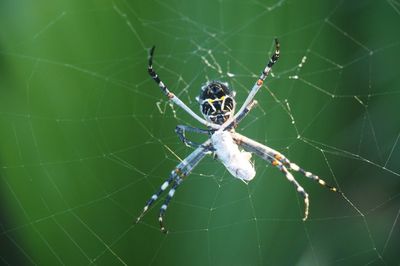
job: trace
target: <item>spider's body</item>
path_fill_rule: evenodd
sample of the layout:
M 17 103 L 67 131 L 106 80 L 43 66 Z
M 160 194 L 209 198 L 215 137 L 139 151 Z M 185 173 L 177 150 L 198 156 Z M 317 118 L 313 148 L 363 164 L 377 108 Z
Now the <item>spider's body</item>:
M 245 182 L 247 182 L 253 179 L 256 173 L 253 165 L 250 161 L 251 157 L 251 153 L 240 150 L 238 146 L 234 141 L 229 131 L 222 131 L 220 132 L 213 132 L 211 136 L 211 142 L 216 156 L 224 165 L 229 172 L 235 177 Z M 200 110 L 204 117 L 210 122 L 221 125 L 233 116 L 236 104 L 234 97 L 235 97 L 235 92 L 231 91 L 227 83 L 223 83 L 219 81 L 211 81 L 202 87 L 200 95 L 197 99 L 200 105 Z
M 212 81 L 203 86 L 200 95 L 196 98 L 199 102 L 200 106 L 200 110 L 203 115 L 209 122 L 221 125 L 229 119 L 233 115 L 236 104 L 234 99 L 235 93 L 229 90 L 227 83 L 223 83 L 219 81 Z
M 283 172 L 288 181 L 294 185 L 297 191 L 304 199 L 305 208 L 303 221 L 307 219 L 309 206 L 309 196 L 293 176 L 290 171 L 298 172 L 335 192 L 341 193 L 337 188 L 328 185 L 316 175 L 301 168 L 287 159 L 284 155 L 269 147 L 235 132 L 234 129 L 248 113 L 257 102 L 253 99 L 279 57 L 279 42 L 275 40 L 276 49 L 265 68 L 249 93 L 241 108 L 235 113 L 235 93 L 229 89 L 228 84 L 218 81 L 212 81 L 203 86 L 197 99 L 200 105 L 200 110 L 205 119 L 202 118 L 195 113 L 168 89 L 153 69 L 152 60 L 154 52 L 154 46 L 150 52 L 148 71 L 153 80 L 157 83 L 163 93 L 174 103 L 180 107 L 198 121 L 208 128 L 203 129 L 182 125 L 176 126 L 176 132 L 183 143 L 195 149 L 192 153 L 179 163 L 171 173 L 169 178 L 162 184 L 158 192 L 154 194 L 147 202 L 141 214 L 137 219 L 138 223 L 149 208 L 169 186 L 170 188 L 168 194 L 160 210 L 159 219 L 161 230 L 167 232 L 164 226 L 163 218 L 169 203 L 181 183 L 207 154 L 214 153 L 232 175 L 246 183 L 252 180 L 256 173 L 251 160 L 252 152 Z M 201 144 L 193 142 L 185 137 L 185 131 L 206 134 L 211 137 Z
M 211 139 L 212 144 L 215 150 L 215 153 L 217 157 L 224 165 L 229 172 L 235 177 L 245 182 L 248 182 L 252 180 L 256 174 L 254 166 L 250 161 L 251 157 L 251 153 L 239 149 L 232 136 L 230 131 L 224 131 L 218 132 L 218 131 L 212 134 Z

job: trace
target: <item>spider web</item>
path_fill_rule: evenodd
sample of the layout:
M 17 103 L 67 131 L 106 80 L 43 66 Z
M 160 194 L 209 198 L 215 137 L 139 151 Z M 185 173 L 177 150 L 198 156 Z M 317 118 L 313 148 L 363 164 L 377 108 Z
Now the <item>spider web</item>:
M 0 35 L 0 94 L 0 135 L 1 242 L 0 262 L 6 265 L 86 265 L 397 265 L 400 261 L 398 256 L 400 203 L 400 121 L 398 110 L 400 99 L 400 80 L 398 76 L 400 3 L 395 0 L 336 2 L 274 0 L 241 2 L 234 0 L 206 1 L 195 3 L 184 1 L 148 1 L 144 3 L 122 0 L 87 3 L 80 1 L 61 1 L 30 6 L 25 3 L 6 1 L 0 5 L 0 22 L 4 27 Z M 278 150 L 300 166 L 318 175 L 344 192 L 344 197 L 331 192 L 297 173 L 293 175 L 310 195 L 310 218 L 302 222 L 304 206 L 301 198 L 281 172 L 255 157 L 257 177 L 247 186 L 232 177 L 219 162 L 210 157 L 205 158 L 178 190 L 169 206 L 166 218 L 169 235 L 160 234 L 157 218 L 161 200 L 151 208 L 138 225 L 133 223 L 146 202 L 168 176 L 171 170 L 192 151 L 179 142 L 173 130 L 177 124 L 199 126 L 193 118 L 168 103 L 146 72 L 148 47 L 157 44 L 153 65 L 169 88 L 194 110 L 199 110 L 195 99 L 202 84 L 213 79 L 227 81 L 236 92 L 239 105 L 244 100 L 274 48 L 273 37 L 278 37 L 281 43 L 281 57 L 256 98 L 259 104 L 238 127 L 238 132 Z M 190 134 L 189 138 L 200 142 L 205 137 Z

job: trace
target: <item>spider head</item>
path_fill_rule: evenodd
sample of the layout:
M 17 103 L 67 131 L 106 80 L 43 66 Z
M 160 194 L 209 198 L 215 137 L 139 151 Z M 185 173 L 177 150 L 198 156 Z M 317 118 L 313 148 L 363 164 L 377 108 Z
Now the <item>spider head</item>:
M 207 121 L 217 124 L 222 124 L 230 118 L 234 114 L 235 104 L 236 104 L 234 98 L 236 93 L 229 89 L 227 83 L 223 83 L 219 81 L 212 81 L 202 86 L 200 94 L 197 98 L 200 105 L 200 110 Z

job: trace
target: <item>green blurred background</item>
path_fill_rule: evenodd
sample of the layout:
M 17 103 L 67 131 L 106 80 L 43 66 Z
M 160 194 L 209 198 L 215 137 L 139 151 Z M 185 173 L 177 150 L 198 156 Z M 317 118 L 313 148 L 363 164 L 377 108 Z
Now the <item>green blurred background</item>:
M 381 1 L 253 0 L 186 1 L 180 0 L 154 1 L 113 0 L 84 1 L 72 0 L 42 1 L 2 0 L 0 7 L 0 265 L 342 265 L 399 265 L 400 227 L 400 121 L 399 114 L 400 92 L 399 64 L 400 54 L 400 3 L 396 0 Z M 166 217 L 169 234 L 160 234 L 157 218 L 160 201 L 153 207 L 138 225 L 133 223 L 146 202 L 180 160 L 192 151 L 180 143 L 174 132 L 176 124 L 200 125 L 182 111 L 170 107 L 146 72 L 148 48 L 156 44 L 155 67 L 166 84 L 193 109 L 198 110 L 195 98 L 202 84 L 211 79 L 225 80 L 236 90 L 238 103 L 243 101 L 273 50 L 273 37 L 278 37 L 281 43 L 281 56 L 266 84 L 256 97 L 259 104 L 238 128 L 239 132 L 281 151 L 293 161 L 343 190 L 346 198 L 330 192 L 300 175 L 294 174 L 310 195 L 310 219 L 303 223 L 301 219 L 304 207 L 300 197 L 279 171 L 256 158 L 257 178 L 247 186 L 231 177 L 221 164 L 207 157 L 180 188 L 170 205 Z M 194 140 L 204 140 L 203 136 L 189 135 Z

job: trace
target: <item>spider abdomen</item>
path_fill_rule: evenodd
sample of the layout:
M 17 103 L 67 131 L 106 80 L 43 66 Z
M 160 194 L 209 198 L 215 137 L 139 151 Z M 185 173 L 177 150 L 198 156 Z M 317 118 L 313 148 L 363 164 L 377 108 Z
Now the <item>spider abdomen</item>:
M 256 173 L 253 165 L 250 160 L 251 158 L 251 153 L 240 150 L 238 146 L 234 141 L 230 133 L 226 131 L 218 132 L 217 130 L 211 137 L 212 144 L 215 149 L 215 152 L 218 158 L 224 165 L 229 172 L 235 177 L 247 182 L 252 180 Z

